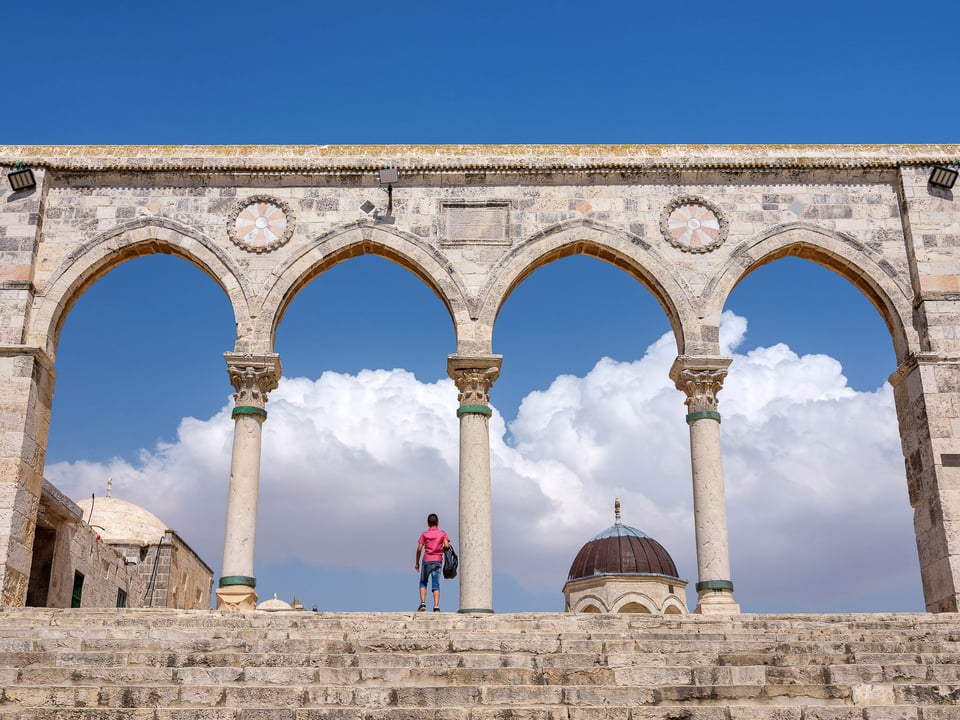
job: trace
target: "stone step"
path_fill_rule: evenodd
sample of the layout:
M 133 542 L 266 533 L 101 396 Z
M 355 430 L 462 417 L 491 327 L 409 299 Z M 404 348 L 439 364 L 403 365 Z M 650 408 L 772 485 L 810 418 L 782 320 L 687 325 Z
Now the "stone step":
M 435 617 L 411 614 L 219 613 L 206 611 L 0 610 L 0 718 L 229 718 L 239 720 L 266 718 L 362 720 L 414 718 L 596 720 L 658 718 L 788 719 L 855 718 L 859 720 L 957 720 L 960 701 L 960 617 L 907 614 L 892 616 L 735 616 L 731 618 L 676 618 L 542 614 L 471 617 L 448 613 Z
M 802 708 L 772 707 L 767 708 L 704 706 L 693 707 L 664 705 L 655 707 L 607 706 L 600 708 L 548 708 L 526 705 L 507 710 L 500 708 L 390 708 L 367 709 L 347 708 L 284 708 L 252 706 L 242 709 L 230 708 L 82 709 L 40 708 L 28 715 L 0 709 L 0 719 L 5 720 L 678 720 L 800 720 L 921 720 L 919 708 L 909 706 L 881 706 L 870 708 L 808 705 Z M 924 715 L 922 720 L 955 720 L 954 708 Z

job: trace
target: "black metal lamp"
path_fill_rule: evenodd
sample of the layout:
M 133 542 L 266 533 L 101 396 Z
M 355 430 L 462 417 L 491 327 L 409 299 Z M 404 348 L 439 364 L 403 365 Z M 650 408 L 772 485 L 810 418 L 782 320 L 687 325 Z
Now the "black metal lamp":
M 14 192 L 36 188 L 36 180 L 32 169 L 24 167 L 23 162 L 16 163 L 7 176 L 11 186 Z
M 928 184 L 937 187 L 949 190 L 953 188 L 960 174 L 958 171 L 959 163 L 953 163 L 947 166 L 938 165 L 934 166 L 928 180 Z
M 385 190 L 388 195 L 388 201 L 387 216 L 393 216 L 392 194 L 393 184 L 399 182 L 399 170 L 396 168 L 385 168 L 378 171 L 378 181 L 380 188 Z

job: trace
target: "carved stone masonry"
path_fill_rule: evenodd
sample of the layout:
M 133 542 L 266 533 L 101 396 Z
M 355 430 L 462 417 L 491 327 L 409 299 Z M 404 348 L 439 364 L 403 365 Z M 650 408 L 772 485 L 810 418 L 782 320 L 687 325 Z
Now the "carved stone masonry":
M 248 406 L 263 409 L 267 400 L 267 394 L 278 386 L 278 382 L 282 372 L 279 356 L 275 354 L 256 356 L 239 353 L 224 353 L 228 368 L 231 383 L 235 389 L 234 399 L 237 406 Z
M 476 405 L 489 405 L 489 391 L 499 375 L 503 356 L 487 356 L 469 357 L 450 355 L 448 359 L 448 374 L 454 381 L 459 391 L 458 399 L 461 407 Z
M 704 412 L 717 412 L 718 404 L 717 395 L 722 388 L 723 382 L 727 374 L 727 368 L 732 360 L 731 358 L 715 357 L 700 358 L 688 356 L 679 356 L 672 366 L 670 375 L 678 389 L 686 394 L 685 402 L 689 413 Z

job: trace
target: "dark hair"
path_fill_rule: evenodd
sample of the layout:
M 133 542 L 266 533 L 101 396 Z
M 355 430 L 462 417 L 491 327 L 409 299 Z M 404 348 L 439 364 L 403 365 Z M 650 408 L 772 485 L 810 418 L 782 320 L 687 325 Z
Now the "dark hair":
M 438 516 L 434 513 L 428 514 L 427 522 L 429 527 L 437 527 L 439 523 Z

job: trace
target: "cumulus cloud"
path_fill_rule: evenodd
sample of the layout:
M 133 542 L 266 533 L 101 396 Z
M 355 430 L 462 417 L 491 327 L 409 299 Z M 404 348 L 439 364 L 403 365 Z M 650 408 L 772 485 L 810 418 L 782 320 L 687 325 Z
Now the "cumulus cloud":
M 738 600 L 747 611 L 915 610 L 923 607 L 892 394 L 888 385 L 872 393 L 855 392 L 847 384 L 838 361 L 819 355 L 798 356 L 783 344 L 737 354 L 747 331 L 747 320 L 727 312 L 721 326 L 721 346 L 735 357 L 720 397 L 732 570 Z M 415 541 L 427 512 L 437 511 L 456 542 L 458 439 L 455 387 L 448 379 L 426 384 L 404 370 L 365 370 L 355 376 L 326 372 L 318 379 L 284 378 L 270 397 L 264 432 L 256 565 L 257 575 L 300 591 L 309 584 L 322 607 L 331 584 L 345 587 L 341 609 L 403 609 L 409 601 Z M 673 337 L 665 334 L 634 363 L 601 359 L 585 377 L 560 376 L 545 391 L 528 394 L 509 427 L 496 411 L 490 423 L 495 558 L 498 610 L 560 609 L 560 590 L 575 553 L 588 538 L 613 523 L 613 497 L 622 498 L 625 521 L 658 539 L 671 552 L 684 578 L 697 580 L 686 407 L 667 375 L 677 352 Z M 175 442 L 141 453 L 138 463 L 60 463 L 47 467 L 47 477 L 74 498 L 103 490 L 106 475 L 114 478 L 114 495 L 144 505 L 181 533 L 214 567 L 219 569 L 232 438 L 231 399 L 212 419 L 183 419 Z M 544 597 L 556 598 L 554 606 L 543 607 Z

